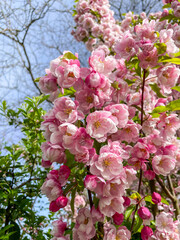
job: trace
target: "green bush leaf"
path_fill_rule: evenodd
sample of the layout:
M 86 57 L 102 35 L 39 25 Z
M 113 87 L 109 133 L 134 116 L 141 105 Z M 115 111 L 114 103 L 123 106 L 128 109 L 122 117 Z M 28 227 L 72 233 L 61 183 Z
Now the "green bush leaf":
M 175 90 L 179 92 L 180 92 L 180 86 L 176 86 L 171 88 L 171 89 Z
M 63 56 L 62 59 L 74 59 L 72 60 L 78 59 L 74 54 L 70 52 L 66 52 Z
M 169 58 L 171 59 L 166 59 L 161 62 L 168 62 L 178 65 L 180 65 L 180 58 Z
M 161 90 L 157 84 L 155 82 L 154 84 L 150 84 L 151 89 L 154 91 L 159 98 L 167 98 L 159 91 Z

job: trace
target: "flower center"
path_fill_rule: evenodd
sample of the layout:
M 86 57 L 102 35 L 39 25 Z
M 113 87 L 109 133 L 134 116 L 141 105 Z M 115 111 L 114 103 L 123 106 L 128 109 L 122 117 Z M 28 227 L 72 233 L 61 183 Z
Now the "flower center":
M 131 133 L 132 132 L 130 128 L 126 128 L 125 130 L 127 133 Z
M 93 102 L 93 98 L 91 96 L 87 96 L 86 101 L 86 102 L 91 103 Z
M 75 76 L 73 72 L 69 72 L 68 75 L 68 77 L 70 77 L 74 78 Z
M 98 129 L 101 125 L 102 124 L 98 121 L 97 120 L 94 124 L 95 128 Z
M 71 108 L 67 108 L 67 110 L 66 108 L 64 112 L 67 114 L 69 114 L 73 111 L 72 110 Z
M 88 223 L 88 218 L 87 218 L 84 220 L 84 224 L 87 225 Z
M 106 169 L 111 163 L 109 159 L 105 159 L 103 162 L 103 165 Z

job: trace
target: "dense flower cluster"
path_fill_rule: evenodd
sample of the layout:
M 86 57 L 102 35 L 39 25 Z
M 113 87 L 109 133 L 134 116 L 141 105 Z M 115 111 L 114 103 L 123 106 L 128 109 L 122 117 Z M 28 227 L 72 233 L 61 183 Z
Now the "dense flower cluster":
M 139 17 L 129 12 L 119 26 L 114 19 L 108 1 L 79 0 L 76 7 L 77 13 L 75 17 L 77 27 L 73 34 L 78 41 L 84 41 L 89 49 L 93 50 L 89 60 L 89 68 L 81 68 L 78 56 L 66 51 L 63 55 L 52 61 L 46 75 L 40 78 L 40 87 L 43 93 L 50 93 L 54 106 L 45 116 L 42 125 L 46 142 L 42 144 L 43 158 L 42 163 L 43 167 L 50 167 L 54 162 L 61 165 L 59 169 L 50 171 L 42 187 L 42 191 L 48 198 L 50 202 L 50 211 L 56 212 L 70 203 L 72 211 L 74 213 L 74 200 L 76 191 L 82 194 L 85 186 L 89 199 L 89 205 L 84 203 L 82 208 L 76 213 L 75 224 L 72 230 L 74 240 L 87 240 L 99 235 L 103 240 L 116 239 L 128 240 L 135 234 L 140 233 L 143 240 L 166 239 L 180 240 L 179 206 L 173 185 L 174 183 L 179 193 L 178 178 L 180 163 L 180 142 L 177 137 L 177 132 L 180 127 L 180 120 L 177 113 L 171 111 L 180 109 L 180 104 L 178 98 L 178 91 L 171 88 L 180 84 L 180 70 L 173 57 L 178 56 L 179 48 L 180 26 L 176 23 L 172 24 L 160 18 L 168 15 L 168 10 L 147 17 L 143 12 Z M 67 224 L 60 220 L 54 221 L 53 240 L 69 239 L 69 236 L 65 235 Z M 173 15 L 178 18 L 180 4 L 179 1 L 172 1 Z M 171 200 L 173 205 L 165 205 L 169 202 L 162 203 L 161 195 L 155 191 L 160 191 L 161 187 L 163 191 L 162 196 Z M 167 181 L 170 189 L 165 186 L 163 181 Z M 175 176 L 172 183 L 171 175 Z

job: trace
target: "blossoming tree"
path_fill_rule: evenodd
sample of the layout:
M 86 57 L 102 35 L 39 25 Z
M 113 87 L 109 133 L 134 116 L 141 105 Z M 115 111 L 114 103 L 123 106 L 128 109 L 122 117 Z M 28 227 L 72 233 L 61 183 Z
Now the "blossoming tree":
M 180 191 L 180 162 L 179 137 L 180 120 L 177 113 L 180 108 L 180 87 L 179 51 L 180 43 L 180 0 L 166 0 L 163 12 L 154 13 L 147 16 L 144 12 L 137 16 L 130 12 L 126 14 L 122 23 L 115 20 L 107 0 L 78 0 L 74 14 L 76 26 L 72 33 L 78 41 L 83 41 L 91 52 L 88 68 L 82 68 L 78 59 L 78 53 L 74 55 L 68 51 L 50 63 L 50 68 L 46 70 L 46 75 L 40 78 L 39 83 L 42 92 L 49 95 L 54 107 L 43 117 L 42 130 L 47 141 L 42 144 L 43 157 L 42 165 L 50 170 L 42 187 L 42 191 L 48 198 L 50 202 L 49 211 L 60 213 L 60 219 L 53 223 L 53 240 L 63 240 L 72 239 L 76 240 L 101 239 L 107 240 L 114 239 L 118 240 L 139 239 L 147 240 L 151 239 L 180 239 L 180 209 L 178 199 L 178 195 Z

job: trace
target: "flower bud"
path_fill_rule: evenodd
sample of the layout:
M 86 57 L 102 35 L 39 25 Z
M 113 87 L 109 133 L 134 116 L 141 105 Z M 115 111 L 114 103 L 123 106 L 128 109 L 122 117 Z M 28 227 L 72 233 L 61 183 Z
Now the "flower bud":
M 124 219 L 124 215 L 122 214 L 120 214 L 116 212 L 113 216 L 113 220 L 116 225 L 121 225 Z
M 52 201 L 50 204 L 49 209 L 51 212 L 56 212 L 61 208 L 57 206 L 56 201 Z
M 161 195 L 155 192 L 153 192 L 152 197 L 152 202 L 156 204 L 160 203 L 161 201 Z
M 138 211 L 138 215 L 144 220 L 149 219 L 151 218 L 151 214 L 148 208 L 144 207 L 140 207 Z
M 59 208 L 63 208 L 67 205 L 68 201 L 68 198 L 64 197 L 65 196 L 61 196 L 57 198 L 55 202 L 56 202 L 56 204 Z
M 87 175 L 85 178 L 84 183 L 85 187 L 90 190 L 93 191 L 96 187 L 97 185 L 96 176 L 92 175 Z
M 125 196 L 123 196 L 124 201 L 123 205 L 125 206 L 123 207 L 128 207 L 131 203 L 131 202 L 130 198 L 129 198 Z
M 150 238 L 149 237 L 153 235 L 153 233 L 152 229 L 148 226 L 144 226 L 141 232 L 141 236 L 142 240 L 146 240 Z

